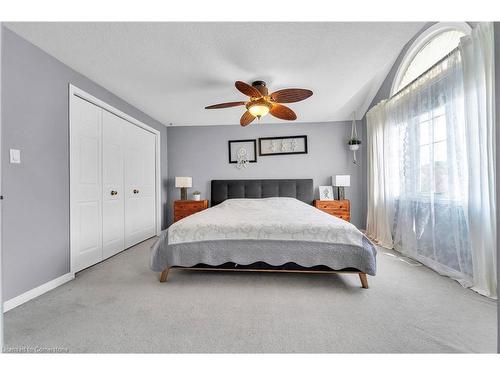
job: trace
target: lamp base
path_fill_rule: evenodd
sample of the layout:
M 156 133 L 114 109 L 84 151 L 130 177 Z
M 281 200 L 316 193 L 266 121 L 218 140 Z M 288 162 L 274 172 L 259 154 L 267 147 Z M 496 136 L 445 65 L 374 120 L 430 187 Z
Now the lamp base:
M 180 188 L 181 190 L 181 200 L 187 200 L 187 188 L 185 187 Z
M 344 200 L 345 198 L 344 188 L 343 186 L 339 186 L 338 188 L 337 186 L 337 192 L 338 200 Z

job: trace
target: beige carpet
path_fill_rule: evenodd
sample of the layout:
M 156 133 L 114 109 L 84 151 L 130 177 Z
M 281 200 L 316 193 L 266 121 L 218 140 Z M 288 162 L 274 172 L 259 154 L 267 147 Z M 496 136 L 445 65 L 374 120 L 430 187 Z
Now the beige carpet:
M 58 348 L 72 352 L 373 352 L 496 352 L 496 302 L 489 300 L 422 266 L 414 266 L 378 251 L 378 276 L 369 278 L 370 290 L 361 289 L 357 275 L 326 275 L 193 272 L 171 271 L 167 283 L 159 284 L 158 275 L 148 270 L 150 240 L 76 275 L 76 279 L 5 314 L 5 347 Z

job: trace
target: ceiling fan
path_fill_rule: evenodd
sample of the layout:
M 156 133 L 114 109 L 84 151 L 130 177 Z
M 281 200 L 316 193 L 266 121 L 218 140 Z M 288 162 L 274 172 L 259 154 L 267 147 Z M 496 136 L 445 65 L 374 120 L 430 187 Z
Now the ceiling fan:
M 275 117 L 280 119 L 293 121 L 297 118 L 296 114 L 289 108 L 280 103 L 292 103 L 304 100 L 311 96 L 313 92 L 307 89 L 293 88 L 279 90 L 269 94 L 265 81 L 255 81 L 250 85 L 241 81 L 235 81 L 235 87 L 242 93 L 250 97 L 248 101 L 229 102 L 217 104 L 205 107 L 205 109 L 216 109 L 240 106 L 244 105 L 247 109 L 240 119 L 240 125 L 245 126 L 251 123 L 255 118 L 259 119 L 269 113 Z

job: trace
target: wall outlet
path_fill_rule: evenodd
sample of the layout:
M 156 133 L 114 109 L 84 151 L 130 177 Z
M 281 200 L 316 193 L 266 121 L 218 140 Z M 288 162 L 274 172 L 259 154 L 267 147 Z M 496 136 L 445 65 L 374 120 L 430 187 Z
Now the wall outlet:
M 17 164 L 21 163 L 20 150 L 16 149 L 10 149 L 10 163 L 17 163 Z

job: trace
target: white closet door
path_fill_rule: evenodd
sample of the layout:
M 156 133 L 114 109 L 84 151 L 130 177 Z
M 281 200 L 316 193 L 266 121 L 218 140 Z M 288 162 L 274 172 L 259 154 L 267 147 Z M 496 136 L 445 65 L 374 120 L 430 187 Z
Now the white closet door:
M 155 136 L 151 133 L 130 123 L 126 128 L 125 135 L 125 187 L 125 247 L 129 247 L 137 243 L 155 235 L 155 146 L 156 148 Z
M 80 98 L 73 96 L 71 111 L 71 199 L 72 209 L 71 224 L 72 242 L 71 247 L 72 251 L 73 271 L 76 272 L 102 260 L 102 185 L 101 181 L 102 167 L 101 141 L 102 121 L 102 109 Z
M 102 125 L 102 145 L 103 159 L 102 163 L 103 189 L 102 195 L 103 215 L 103 260 L 125 249 L 124 242 L 124 164 L 123 156 L 124 152 L 124 134 L 128 122 L 113 114 L 107 111 L 103 110 Z

